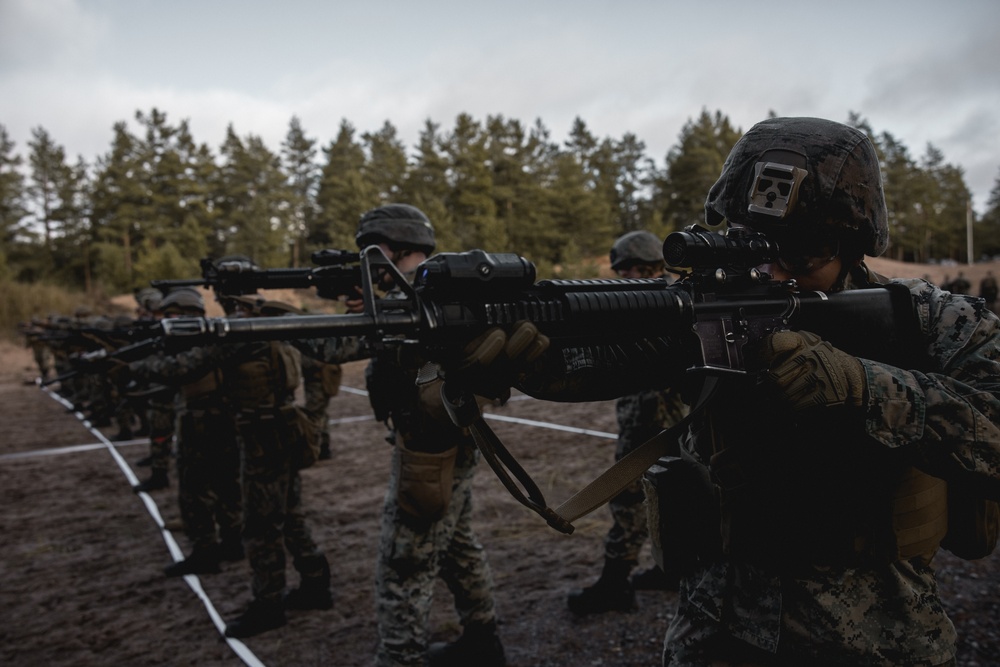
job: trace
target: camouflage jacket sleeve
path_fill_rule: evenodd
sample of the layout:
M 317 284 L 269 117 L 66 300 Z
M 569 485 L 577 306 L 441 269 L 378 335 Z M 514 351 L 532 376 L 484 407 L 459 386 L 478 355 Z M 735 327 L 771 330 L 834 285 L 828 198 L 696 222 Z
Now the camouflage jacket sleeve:
M 219 345 L 210 345 L 192 348 L 172 355 L 162 354 L 149 357 L 140 361 L 131 363 L 129 369 L 134 379 L 140 382 L 158 382 L 175 385 L 183 384 L 195 380 L 213 368 L 224 365 L 233 359 L 248 356 L 262 345 L 267 346 L 267 342 L 256 342 Z
M 339 364 L 371 357 L 375 354 L 369 339 L 361 337 L 338 337 L 334 338 L 325 338 L 294 340 L 288 341 L 309 358 L 331 364 Z
M 928 363 L 919 370 L 907 370 L 862 359 L 867 376 L 869 394 L 866 409 L 866 431 L 878 442 L 890 448 L 913 447 L 920 466 L 930 473 L 954 482 L 970 485 L 988 497 L 1000 500 L 1000 321 L 979 299 L 945 292 L 921 280 L 901 281 L 910 288 L 919 315 Z

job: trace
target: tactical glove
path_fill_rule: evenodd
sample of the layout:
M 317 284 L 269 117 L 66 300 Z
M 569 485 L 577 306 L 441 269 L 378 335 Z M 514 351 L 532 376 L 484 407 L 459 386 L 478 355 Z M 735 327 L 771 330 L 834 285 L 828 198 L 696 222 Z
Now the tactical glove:
M 777 388 L 791 407 L 796 410 L 843 405 L 859 407 L 864 404 L 867 386 L 864 368 L 858 359 L 836 348 L 812 332 L 778 331 L 763 339 L 758 349 L 758 357 L 764 372 L 765 381 Z
M 465 346 L 462 360 L 453 368 L 446 370 L 445 377 L 448 382 L 469 390 L 480 396 L 505 399 L 509 394 L 509 388 L 517 382 L 526 365 L 538 359 L 550 345 L 547 335 L 541 334 L 532 322 L 520 321 L 514 325 L 509 334 L 499 327 L 492 328 Z

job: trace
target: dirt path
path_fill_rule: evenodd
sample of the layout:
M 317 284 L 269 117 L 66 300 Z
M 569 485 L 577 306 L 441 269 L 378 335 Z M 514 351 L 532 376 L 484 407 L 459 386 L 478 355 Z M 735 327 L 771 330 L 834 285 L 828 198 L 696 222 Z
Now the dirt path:
M 164 578 L 162 568 L 172 560 L 160 529 L 108 449 L 60 404 L 23 379 L 32 377 L 28 352 L 0 342 L 0 396 L 4 427 L 0 442 L 0 619 L 0 664 L 74 666 L 87 664 L 237 666 L 245 663 L 222 639 L 203 603 L 184 580 Z M 572 537 L 558 534 L 516 503 L 484 465 L 476 480 L 476 523 L 494 569 L 502 635 L 511 667 L 658 666 L 661 640 L 674 606 L 671 593 L 640 592 L 640 611 L 576 620 L 565 608 L 567 590 L 591 583 L 601 567 L 601 539 L 609 524 L 605 509 L 580 521 Z M 346 421 L 331 426 L 334 458 L 304 472 L 305 501 L 314 534 L 333 565 L 335 608 L 324 612 L 292 613 L 287 627 L 249 639 L 246 645 L 262 665 L 370 666 L 375 642 L 373 582 L 378 520 L 387 474 L 389 449 L 383 442 L 383 426 L 372 422 L 366 396 L 344 390 L 332 403 L 331 418 Z M 563 500 L 603 470 L 613 457 L 613 440 L 497 421 L 492 425 L 537 479 L 551 502 Z M 941 587 L 963 637 L 962 666 L 998 664 L 1000 555 L 974 564 L 941 556 Z M 612 403 L 561 405 L 517 399 L 498 411 L 503 415 L 610 432 L 615 430 Z M 201 586 L 222 618 L 230 618 L 249 601 L 249 570 L 246 563 L 228 564 L 220 574 L 200 577 Z M 443 584 L 439 589 L 432 616 L 435 638 L 451 639 L 459 629 Z M 175 486 L 151 495 L 180 548 L 189 549 L 179 528 Z M 148 452 L 144 442 L 114 447 L 129 466 Z M 360 363 L 347 366 L 345 386 L 362 387 Z

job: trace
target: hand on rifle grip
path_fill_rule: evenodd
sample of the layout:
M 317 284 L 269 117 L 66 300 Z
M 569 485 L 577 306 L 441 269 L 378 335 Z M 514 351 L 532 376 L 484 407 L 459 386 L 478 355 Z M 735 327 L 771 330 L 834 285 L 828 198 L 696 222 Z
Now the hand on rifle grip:
M 509 395 L 509 388 L 517 381 L 527 365 L 539 358 L 549 346 L 550 342 L 547 336 L 541 334 L 533 323 L 525 321 L 515 323 L 509 334 L 499 327 L 491 328 L 465 346 L 464 356 L 455 368 L 446 371 L 446 379 L 481 396 L 506 400 Z
M 811 332 L 777 331 L 761 340 L 758 350 L 761 367 L 765 369 L 764 380 L 777 389 L 789 406 L 795 410 L 843 405 L 862 406 L 865 400 L 867 385 L 864 368 L 857 358 L 838 349 Z

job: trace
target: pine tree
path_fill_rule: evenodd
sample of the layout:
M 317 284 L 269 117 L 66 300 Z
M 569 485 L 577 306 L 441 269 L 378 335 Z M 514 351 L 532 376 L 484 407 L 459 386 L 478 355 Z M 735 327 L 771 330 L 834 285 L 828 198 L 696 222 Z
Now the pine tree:
M 239 254 L 247 256 L 262 267 L 287 266 L 289 240 L 284 222 L 289 200 L 286 174 L 281 169 L 280 158 L 269 150 L 259 136 L 251 135 L 241 140 L 230 125 L 220 152 L 221 158 L 219 191 L 216 201 L 220 213 L 219 228 L 227 239 L 227 254 Z
M 400 201 L 417 207 L 427 215 L 434 227 L 438 251 L 456 251 L 461 249 L 454 232 L 454 221 L 445 204 L 450 191 L 448 161 L 441 148 L 443 140 L 439 133 L 439 125 L 428 120 L 420 134 L 413 163 L 407 173 L 400 195 Z
M 354 139 L 354 127 L 343 119 L 336 139 L 325 149 L 326 163 L 323 167 L 317 198 L 318 215 L 316 223 L 309 233 L 309 242 L 315 248 L 331 247 L 345 249 L 354 248 L 358 220 L 363 213 L 379 204 L 377 195 L 371 191 L 368 182 L 365 178 L 366 158 L 363 147 Z
M 387 120 L 381 129 L 374 133 L 363 133 L 362 142 L 367 158 L 363 172 L 369 191 L 374 194 L 376 201 L 375 205 L 382 205 L 399 201 L 408 168 L 408 164 L 405 147 L 398 137 L 396 128 Z
M 300 266 L 304 260 L 303 255 L 307 242 L 308 230 L 314 226 L 317 213 L 315 201 L 319 178 L 319 168 L 316 162 L 316 140 L 306 137 L 298 118 L 294 116 L 290 122 L 289 129 L 282 147 L 282 162 L 289 179 L 289 208 L 286 220 L 288 234 L 292 241 L 291 267 Z
M 978 255 L 995 258 L 1000 257 L 1000 174 L 999 172 L 988 198 L 986 212 L 978 222 L 975 236 Z
M 449 161 L 449 177 L 450 191 L 446 200 L 447 207 L 455 220 L 455 233 L 461 249 L 480 248 L 490 252 L 500 252 L 508 249 L 508 239 L 502 223 L 497 217 L 496 204 L 493 198 L 493 183 L 487 147 L 488 137 L 479 123 L 468 114 L 463 113 L 457 117 L 454 130 L 444 139 L 443 150 Z
M 733 128 L 727 116 L 716 110 L 714 115 L 703 109 L 697 120 L 689 120 L 681 130 L 677 144 L 667 152 L 665 170 L 655 181 L 654 205 L 660 212 L 659 228 L 650 230 L 662 236 L 690 225 L 704 223 L 704 203 L 707 194 L 720 175 L 726 157 L 742 134 L 740 130 Z
M 19 155 L 14 154 L 15 144 L 9 137 L 6 127 L 0 123 L 0 279 L 8 277 L 11 272 L 10 262 L 12 258 L 14 246 L 28 213 L 24 205 L 25 189 L 24 177 L 20 170 L 22 159 Z

